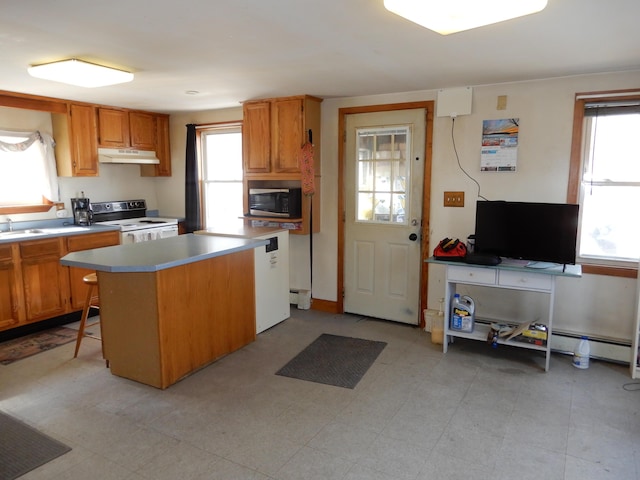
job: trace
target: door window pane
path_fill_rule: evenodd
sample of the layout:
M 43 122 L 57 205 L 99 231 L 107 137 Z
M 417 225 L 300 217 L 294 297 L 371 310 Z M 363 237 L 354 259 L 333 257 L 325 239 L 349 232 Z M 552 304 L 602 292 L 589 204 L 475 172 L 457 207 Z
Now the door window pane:
M 410 126 L 356 129 L 358 152 L 357 166 L 356 170 L 357 198 L 356 221 L 363 222 L 398 224 L 407 225 L 407 216 L 405 211 L 408 192 L 405 187 L 409 182 L 410 169 L 407 160 L 407 147 L 411 141 L 411 131 Z

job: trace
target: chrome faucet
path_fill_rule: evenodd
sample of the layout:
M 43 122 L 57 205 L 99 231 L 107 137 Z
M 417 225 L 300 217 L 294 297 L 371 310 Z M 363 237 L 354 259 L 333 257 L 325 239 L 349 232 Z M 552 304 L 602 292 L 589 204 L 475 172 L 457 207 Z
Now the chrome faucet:
M 11 218 L 7 216 L 6 219 L 8 223 L 8 230 L 9 232 L 13 231 L 13 227 L 12 222 L 13 222 Z

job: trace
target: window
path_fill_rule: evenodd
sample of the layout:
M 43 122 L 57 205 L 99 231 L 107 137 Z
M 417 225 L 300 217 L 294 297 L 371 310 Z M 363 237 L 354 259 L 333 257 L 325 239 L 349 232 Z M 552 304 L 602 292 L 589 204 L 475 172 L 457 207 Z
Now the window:
M 374 129 L 356 129 L 358 145 L 357 186 L 357 221 L 369 223 L 398 224 L 407 225 L 407 221 L 405 213 L 407 194 L 406 186 L 409 179 L 409 171 L 406 159 L 406 146 L 410 139 L 410 127 L 386 127 Z
M 49 135 L 38 132 L 22 132 L 0 131 L 0 208 L 7 209 L 38 205 L 58 201 L 58 191 L 56 170 L 53 149 L 53 140 Z
M 605 270 L 589 272 L 618 274 L 617 269 L 636 269 L 640 255 L 640 224 L 634 220 L 636 206 L 640 204 L 640 108 L 640 96 L 621 92 L 614 95 L 577 95 L 573 146 L 569 193 L 569 200 L 580 203 L 580 220 L 578 242 L 578 261 L 584 264 L 602 266 Z
M 239 123 L 223 124 L 207 127 L 202 127 L 198 130 L 200 141 L 200 157 L 203 185 L 204 224 L 205 228 L 224 223 L 237 222 L 239 218 L 243 216 L 243 199 L 242 138 L 241 127 Z

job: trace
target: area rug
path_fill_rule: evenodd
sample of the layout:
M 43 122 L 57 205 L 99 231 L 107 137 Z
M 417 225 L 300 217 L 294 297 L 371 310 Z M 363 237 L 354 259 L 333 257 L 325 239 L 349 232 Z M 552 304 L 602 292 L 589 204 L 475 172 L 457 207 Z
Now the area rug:
M 0 480 L 13 480 L 71 450 L 68 446 L 44 434 L 24 423 L 0 411 Z
M 322 334 L 275 374 L 282 376 L 329 385 L 353 389 L 359 382 L 387 344 L 383 342 L 326 334 Z
M 18 338 L 0 343 L 0 365 L 8 365 L 18 360 L 29 357 L 41 352 L 49 350 L 76 340 L 77 336 L 77 330 L 64 327 L 58 327 L 31 334 Z

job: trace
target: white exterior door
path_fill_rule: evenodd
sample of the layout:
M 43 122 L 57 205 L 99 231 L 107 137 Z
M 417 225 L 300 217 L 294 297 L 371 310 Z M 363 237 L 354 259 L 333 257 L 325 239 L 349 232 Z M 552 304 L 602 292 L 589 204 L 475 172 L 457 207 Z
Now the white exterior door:
M 420 238 L 422 211 L 426 117 L 426 109 L 413 109 L 385 112 L 348 115 L 346 120 L 345 177 L 345 226 L 344 311 L 416 325 L 420 322 L 419 297 L 421 263 Z

